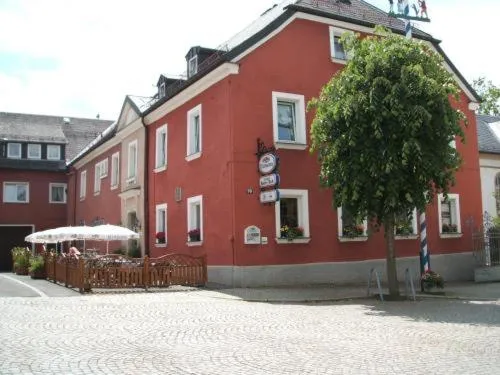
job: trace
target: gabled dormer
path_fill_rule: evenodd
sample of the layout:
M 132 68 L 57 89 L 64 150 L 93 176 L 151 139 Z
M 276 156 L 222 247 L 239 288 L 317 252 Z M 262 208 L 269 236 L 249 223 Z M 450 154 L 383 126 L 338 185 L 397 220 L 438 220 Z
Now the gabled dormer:
M 214 49 L 197 46 L 191 48 L 186 56 L 187 68 L 187 78 L 189 79 L 201 70 L 202 70 L 204 66 L 211 61 L 211 56 L 218 56 L 221 51 Z
M 184 80 L 180 79 L 169 78 L 162 74 L 159 78 L 157 84 L 157 88 L 158 90 L 157 95 L 158 99 L 161 99 L 166 96 L 170 93 L 175 90 L 175 88 L 180 86 Z

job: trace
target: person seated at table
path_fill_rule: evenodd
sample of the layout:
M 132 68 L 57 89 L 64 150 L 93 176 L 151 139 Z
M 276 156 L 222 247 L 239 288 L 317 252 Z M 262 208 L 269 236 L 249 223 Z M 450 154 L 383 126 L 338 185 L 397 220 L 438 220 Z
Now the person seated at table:
M 76 256 L 78 258 L 79 254 L 80 256 L 81 254 L 77 248 L 73 246 L 74 247 L 70 247 L 69 251 L 69 255 L 72 256 Z

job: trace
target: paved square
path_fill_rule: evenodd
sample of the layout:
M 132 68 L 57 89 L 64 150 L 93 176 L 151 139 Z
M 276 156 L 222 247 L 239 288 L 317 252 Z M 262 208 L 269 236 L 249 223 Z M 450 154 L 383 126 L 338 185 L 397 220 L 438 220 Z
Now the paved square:
M 223 294 L 207 291 L 184 291 L 178 292 L 90 295 L 67 298 L 0 298 L 0 374 L 319 374 L 500 374 L 500 302 L 471 302 L 447 300 L 426 300 L 418 302 L 381 303 L 373 300 L 314 304 L 276 304 L 247 302 L 222 298 Z

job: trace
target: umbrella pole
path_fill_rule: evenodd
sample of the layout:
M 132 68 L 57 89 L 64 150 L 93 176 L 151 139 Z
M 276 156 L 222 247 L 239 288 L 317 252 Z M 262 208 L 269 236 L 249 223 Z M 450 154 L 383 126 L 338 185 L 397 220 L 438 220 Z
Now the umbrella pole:
M 107 256 L 109 253 L 109 241 L 106 241 L 107 244 L 106 251 Z

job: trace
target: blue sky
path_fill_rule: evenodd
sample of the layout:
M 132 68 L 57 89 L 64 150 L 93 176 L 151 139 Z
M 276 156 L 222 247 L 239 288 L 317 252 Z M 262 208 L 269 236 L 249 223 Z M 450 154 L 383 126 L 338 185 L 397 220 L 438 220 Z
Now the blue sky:
M 151 96 L 160 73 L 177 76 L 186 70 L 184 57 L 191 46 L 198 45 L 215 48 L 243 29 L 267 9 L 280 0 L 210 0 L 177 1 L 173 0 L 144 0 L 140 2 L 129 0 L 0 0 L 0 111 L 47 114 L 78 117 L 94 117 L 98 112 L 102 118 L 116 120 L 126 94 Z M 497 33 L 497 16 L 500 12 L 500 1 L 486 0 L 426 0 L 432 23 L 416 25 L 442 41 L 441 46 L 457 67 L 469 81 L 483 74 L 500 86 L 500 71 L 497 67 L 494 37 Z M 366 0 L 372 4 L 388 11 L 388 0 Z

